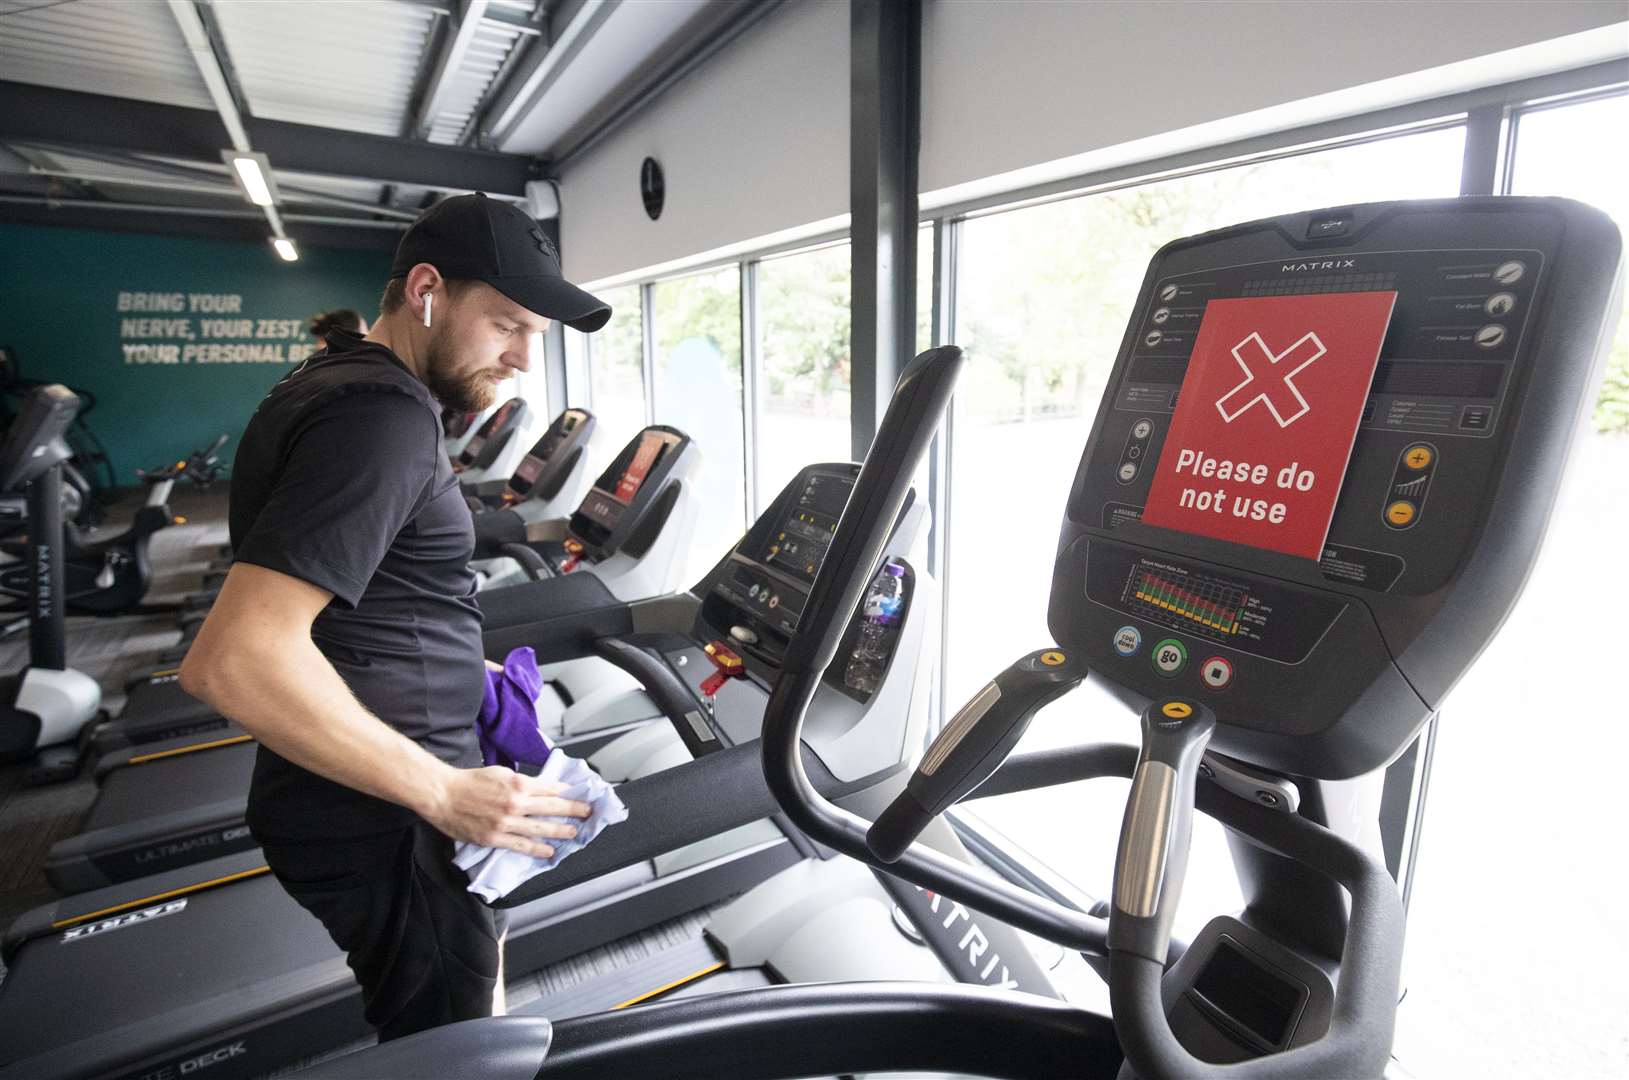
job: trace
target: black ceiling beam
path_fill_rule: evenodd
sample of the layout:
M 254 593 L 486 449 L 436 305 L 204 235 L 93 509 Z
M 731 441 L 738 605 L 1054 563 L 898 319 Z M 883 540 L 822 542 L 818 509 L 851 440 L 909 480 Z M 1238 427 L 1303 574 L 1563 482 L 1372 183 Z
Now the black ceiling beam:
M 255 210 L 233 211 L 222 217 L 180 214 L 171 207 L 161 211 L 143 211 L 108 202 L 109 209 L 84 205 L 88 200 L 56 201 L 55 206 L 17 202 L 0 193 L 0 224 L 39 225 L 175 237 L 179 236 L 244 243 L 268 248 L 265 218 Z M 293 220 L 285 219 L 285 231 L 303 252 L 307 246 L 385 252 L 393 251 L 400 237 L 400 231 L 384 228 L 360 228 L 305 222 L 297 214 Z
M 254 148 L 266 154 L 274 168 L 374 182 L 524 195 L 525 182 L 543 175 L 539 161 L 528 157 L 463 147 L 454 147 L 245 116 L 244 123 Z M 37 141 L 219 162 L 219 151 L 231 143 L 217 112 L 10 82 L 0 81 L 0 140 Z

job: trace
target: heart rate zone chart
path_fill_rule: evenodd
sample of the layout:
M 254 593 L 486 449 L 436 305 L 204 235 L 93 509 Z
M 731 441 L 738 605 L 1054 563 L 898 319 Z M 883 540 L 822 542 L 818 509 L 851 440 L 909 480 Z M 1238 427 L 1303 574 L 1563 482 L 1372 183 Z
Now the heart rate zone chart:
M 1243 588 L 1186 574 L 1177 581 L 1146 569 L 1140 569 L 1134 575 L 1127 599 L 1144 614 L 1157 620 L 1214 636 L 1232 637 L 1242 632 L 1240 617 L 1249 599 Z

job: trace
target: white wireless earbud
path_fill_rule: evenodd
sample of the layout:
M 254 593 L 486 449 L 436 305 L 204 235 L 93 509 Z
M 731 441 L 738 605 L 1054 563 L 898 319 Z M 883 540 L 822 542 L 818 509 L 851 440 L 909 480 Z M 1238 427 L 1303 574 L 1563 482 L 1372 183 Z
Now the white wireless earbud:
M 432 310 L 433 294 L 428 293 L 424 295 L 424 312 L 423 316 L 424 322 L 424 327 L 429 328 L 432 324 Z

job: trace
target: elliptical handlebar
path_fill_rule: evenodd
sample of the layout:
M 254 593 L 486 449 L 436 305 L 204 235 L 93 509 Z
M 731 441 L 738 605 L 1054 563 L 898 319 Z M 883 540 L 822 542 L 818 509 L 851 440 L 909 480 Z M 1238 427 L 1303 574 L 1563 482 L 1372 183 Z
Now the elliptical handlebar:
M 866 839 L 872 824 L 828 801 L 811 785 L 799 751 L 804 716 L 824 673 L 836 655 L 846 625 L 859 604 L 917 469 L 949 402 L 962 366 L 962 350 L 951 345 L 921 353 L 902 373 L 811 590 L 797 633 L 788 650 L 765 712 L 762 733 L 763 768 L 770 791 L 795 824 L 817 840 L 859 860 L 1074 949 L 1102 953 L 1106 947 L 1107 921 L 1044 899 L 1007 882 L 979 877 L 965 865 L 916 842 L 904 849 L 896 861 L 885 860 L 872 851 Z

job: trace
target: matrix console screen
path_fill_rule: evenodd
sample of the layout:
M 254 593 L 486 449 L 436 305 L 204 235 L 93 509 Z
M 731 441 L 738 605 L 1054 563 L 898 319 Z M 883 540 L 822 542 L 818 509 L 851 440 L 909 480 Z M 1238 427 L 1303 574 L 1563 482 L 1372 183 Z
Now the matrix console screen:
M 521 462 L 509 483 L 510 487 L 522 494 L 529 492 L 540 474 L 545 463 L 545 459 L 534 454 L 528 454 Z
M 810 476 L 771 538 L 763 561 L 811 584 L 822 563 L 852 489 L 852 482 L 836 477 L 817 474 Z
M 618 480 L 614 494 L 615 498 L 624 504 L 630 504 L 667 446 L 666 442 L 659 433 L 647 432 L 642 435 L 641 441 L 633 458 Z

